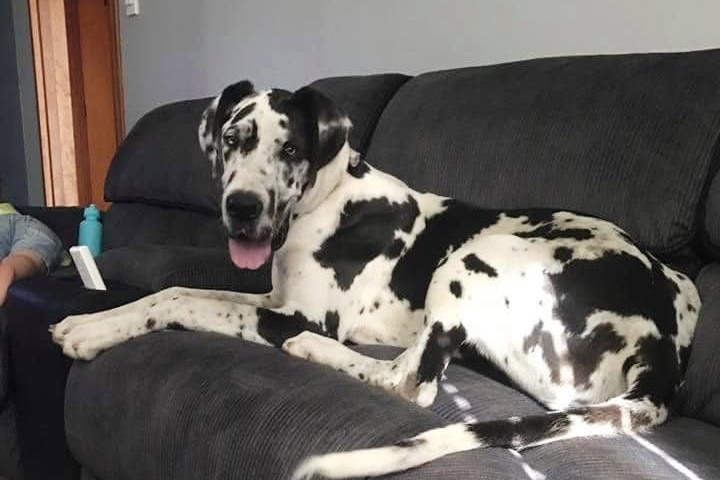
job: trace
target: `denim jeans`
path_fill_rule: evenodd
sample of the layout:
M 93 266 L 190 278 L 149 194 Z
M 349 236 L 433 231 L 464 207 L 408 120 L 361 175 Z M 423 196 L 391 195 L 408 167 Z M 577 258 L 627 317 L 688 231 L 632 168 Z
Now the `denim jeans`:
M 6 257 L 11 253 L 23 251 L 30 251 L 40 258 L 46 271 L 48 271 L 59 264 L 63 257 L 62 243 L 56 234 L 41 222 L 32 217 L 16 213 L 0 214 L 0 259 Z

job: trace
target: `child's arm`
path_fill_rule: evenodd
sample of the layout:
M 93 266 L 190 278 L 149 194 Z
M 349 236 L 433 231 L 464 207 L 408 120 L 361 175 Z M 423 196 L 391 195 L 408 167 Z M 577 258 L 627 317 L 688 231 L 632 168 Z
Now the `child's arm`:
M 0 261 L 0 305 L 4 304 L 10 284 L 15 280 L 33 275 L 43 270 L 43 262 L 37 255 L 29 251 L 18 251 L 12 253 Z

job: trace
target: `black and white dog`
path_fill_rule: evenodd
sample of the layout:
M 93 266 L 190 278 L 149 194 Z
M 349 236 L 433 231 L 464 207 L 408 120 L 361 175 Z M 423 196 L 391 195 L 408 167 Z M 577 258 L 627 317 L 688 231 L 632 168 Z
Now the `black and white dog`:
M 239 268 L 256 268 L 273 258 L 273 292 L 262 295 L 172 288 L 111 311 L 68 317 L 53 328 L 53 337 L 68 356 L 87 360 L 118 343 L 149 332 L 175 326 L 224 334 L 281 348 L 290 354 L 321 363 L 426 407 L 433 402 L 442 373 L 461 346 L 487 358 L 521 388 L 552 410 L 548 414 L 437 428 L 386 447 L 321 455 L 307 459 L 294 474 L 297 479 L 319 474 L 332 478 L 380 475 L 410 468 L 454 452 L 489 446 L 523 448 L 574 437 L 637 432 L 664 422 L 681 379 L 701 302 L 692 282 L 634 244 L 622 230 L 609 222 L 564 211 L 538 210 L 483 210 L 445 197 L 414 191 L 399 180 L 364 163 L 347 143 L 350 121 L 329 99 L 313 89 L 256 91 L 247 80 L 228 87 L 206 109 L 199 128 L 200 142 L 222 184 L 222 219 L 228 235 L 230 257 Z M 342 345 L 346 341 L 400 346 L 406 350 L 392 361 L 376 361 Z

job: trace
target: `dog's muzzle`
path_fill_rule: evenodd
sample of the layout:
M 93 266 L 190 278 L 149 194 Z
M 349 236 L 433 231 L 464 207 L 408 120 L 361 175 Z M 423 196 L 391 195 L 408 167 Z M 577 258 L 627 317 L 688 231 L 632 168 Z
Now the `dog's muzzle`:
M 263 202 L 257 194 L 247 191 L 238 191 L 229 195 L 225 200 L 225 209 L 228 224 L 226 226 L 229 238 L 228 245 L 230 256 L 233 262 L 237 267 L 247 269 L 256 269 L 263 265 L 270 258 L 272 250 L 272 229 L 268 227 L 259 227 L 259 223 L 264 207 Z

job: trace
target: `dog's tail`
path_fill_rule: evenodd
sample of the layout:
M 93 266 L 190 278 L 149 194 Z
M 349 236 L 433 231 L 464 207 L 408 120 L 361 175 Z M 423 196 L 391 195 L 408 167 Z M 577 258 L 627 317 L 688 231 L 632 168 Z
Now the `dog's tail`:
M 293 480 L 302 480 L 318 475 L 333 479 L 356 477 L 377 476 L 410 469 L 449 454 L 478 448 L 497 447 L 520 449 L 575 437 L 604 436 L 642 431 L 663 422 L 667 417 L 667 408 L 663 405 L 657 405 L 646 397 L 629 399 L 627 395 L 600 404 L 564 411 L 471 424 L 459 423 L 426 431 L 414 437 L 403 440 L 391 446 L 334 453 L 310 457 L 303 462 L 294 473 Z

